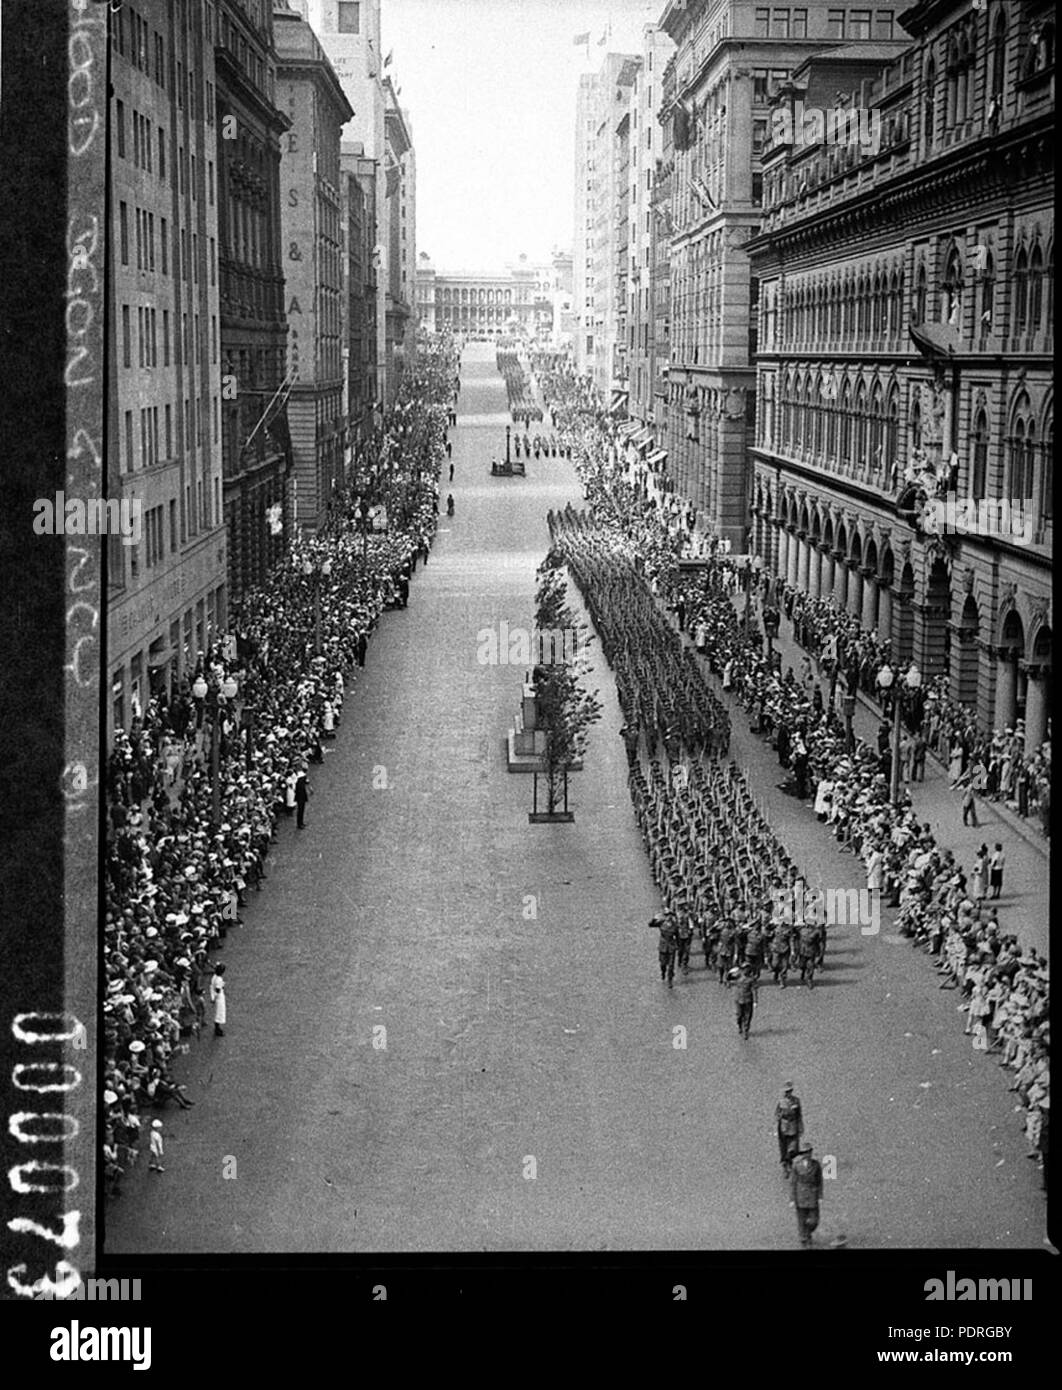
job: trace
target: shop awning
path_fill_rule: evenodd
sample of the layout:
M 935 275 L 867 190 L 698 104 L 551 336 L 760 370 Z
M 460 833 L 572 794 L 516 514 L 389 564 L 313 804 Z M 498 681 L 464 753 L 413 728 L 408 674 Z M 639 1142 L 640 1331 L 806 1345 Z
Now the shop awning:
M 653 440 L 652 433 L 644 427 L 636 433 L 632 435 L 628 443 L 632 444 L 640 450 L 646 449 Z
M 616 413 L 625 408 L 629 397 L 629 392 L 625 390 L 614 389 L 612 393 L 612 401 L 610 409 L 610 413 Z
M 627 421 L 618 427 L 618 435 L 622 438 L 628 437 L 640 428 L 637 421 Z
M 668 457 L 667 450 L 658 449 L 649 454 L 647 459 L 647 463 L 654 466 Z

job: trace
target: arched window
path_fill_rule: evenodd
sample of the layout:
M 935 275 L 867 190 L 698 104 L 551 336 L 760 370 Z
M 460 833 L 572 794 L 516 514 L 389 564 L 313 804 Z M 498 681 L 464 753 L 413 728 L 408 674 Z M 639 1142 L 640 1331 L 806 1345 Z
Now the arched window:
M 824 377 L 820 375 L 816 384 L 814 411 L 815 420 L 814 425 L 814 451 L 816 458 L 821 458 L 823 452 L 824 438 Z
M 870 439 L 870 457 L 869 464 L 872 474 L 877 475 L 884 466 L 884 404 L 883 391 L 880 382 L 875 382 L 871 398 Z
M 959 113 L 959 83 L 961 67 L 957 42 L 953 34 L 948 46 L 946 73 L 945 127 L 950 130 L 961 117 Z
M 993 328 L 995 283 L 994 262 L 992 254 L 988 251 L 981 277 L 979 312 L 979 337 L 984 339 L 991 335 Z
M 913 308 L 913 322 L 917 325 L 925 324 L 928 300 L 927 277 L 925 266 L 923 262 L 918 267 L 916 278 L 915 294 Z
M 1023 392 L 1019 397 L 1014 411 L 1012 431 L 1008 444 L 1008 498 L 1011 502 L 1023 503 L 1032 499 L 1034 495 L 1036 448 L 1036 429 L 1032 414 L 1028 395 Z
M 953 246 L 948 254 L 944 278 L 944 292 L 942 304 L 942 320 L 961 334 L 963 326 L 962 319 L 962 267 L 960 255 L 957 247 Z
M 976 501 L 987 497 L 987 474 L 989 437 L 987 415 L 984 409 L 979 409 L 976 416 L 974 428 L 971 485 L 971 495 Z
M 1014 275 L 1014 332 L 1016 336 L 1024 335 L 1027 330 L 1029 318 L 1029 259 L 1026 247 L 1022 245 L 1017 254 Z
M 839 459 L 842 469 L 848 469 L 850 458 L 852 431 L 852 408 L 850 384 L 846 379 L 843 384 L 841 398 L 841 419 Z
M 911 441 L 911 451 L 920 450 L 922 446 L 922 426 L 920 396 L 920 389 L 915 385 L 915 393 L 910 415 Z
M 997 122 L 1002 114 L 1006 66 L 1007 31 L 1006 16 L 1000 9 L 993 32 L 991 54 L 990 99 L 988 111 L 989 124 Z
M 899 276 L 894 272 L 890 280 L 888 302 L 888 311 L 887 334 L 890 339 L 894 339 L 899 336 L 901 327 L 900 319 L 901 311 L 901 294 Z
M 826 420 L 826 454 L 830 464 L 835 464 L 837 457 L 837 433 L 838 403 L 836 397 L 836 384 L 834 380 L 830 387 L 825 406 Z
M 1041 499 L 1041 516 L 1046 521 L 1052 520 L 1053 498 L 1053 475 L 1054 465 L 1053 442 L 1053 409 L 1050 409 L 1045 419 L 1043 441 L 1041 447 L 1041 476 L 1042 480 Z
M 868 439 L 867 396 L 865 383 L 860 381 L 857 388 L 855 403 L 855 441 L 853 455 L 850 462 L 854 471 L 861 472 L 865 469 Z
M 935 63 L 931 58 L 925 67 L 923 87 L 923 111 L 922 115 L 923 133 L 923 148 L 927 152 L 933 148 L 934 140 L 936 84 L 936 68 Z
M 1039 332 L 1043 303 L 1043 258 L 1040 246 L 1036 245 L 1033 249 L 1030 257 L 1028 279 L 1028 312 L 1029 332 Z
M 883 455 L 883 466 L 887 472 L 891 471 L 898 461 L 899 429 L 899 392 L 894 384 L 889 394 L 885 424 L 885 431 Z

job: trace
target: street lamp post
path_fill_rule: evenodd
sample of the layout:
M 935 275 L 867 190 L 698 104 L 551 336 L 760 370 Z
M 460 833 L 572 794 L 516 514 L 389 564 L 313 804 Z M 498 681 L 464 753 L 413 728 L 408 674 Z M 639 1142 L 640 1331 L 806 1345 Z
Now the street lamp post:
M 511 464 L 511 425 L 507 424 L 506 427 L 506 463 L 507 465 Z
M 917 691 L 921 684 L 921 673 L 913 663 L 902 678 L 902 687 L 890 666 L 886 662 L 878 672 L 877 684 L 884 697 L 896 683 L 896 688 L 893 700 L 893 718 L 891 744 L 890 789 L 890 802 L 895 806 L 899 800 L 900 760 L 900 729 L 902 694 L 904 689 L 911 694 Z
M 313 576 L 314 583 L 315 654 L 320 656 L 322 652 L 321 613 L 321 605 L 320 590 L 322 577 L 327 578 L 331 575 L 331 562 L 330 558 L 325 558 L 317 568 L 309 559 L 304 560 L 303 573 L 307 578 Z
M 225 704 L 234 700 L 238 692 L 238 683 L 232 676 L 224 677 L 216 687 L 210 687 L 201 674 L 192 685 L 192 696 L 199 702 L 201 708 L 211 712 L 211 788 L 213 825 L 221 824 L 220 803 L 220 755 L 221 715 Z

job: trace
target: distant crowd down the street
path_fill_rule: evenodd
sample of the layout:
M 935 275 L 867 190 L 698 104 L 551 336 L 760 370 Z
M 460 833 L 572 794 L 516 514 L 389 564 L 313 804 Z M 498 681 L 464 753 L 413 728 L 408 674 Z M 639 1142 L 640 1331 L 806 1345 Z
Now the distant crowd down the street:
M 616 672 L 624 712 L 631 792 L 665 908 L 681 945 L 700 933 L 706 961 L 722 979 L 751 963 L 754 976 L 767 961 L 781 984 L 792 960 L 825 962 L 825 941 L 801 941 L 803 930 L 779 918 L 770 889 L 791 889 L 801 876 L 746 794 L 739 773 L 709 759 L 721 749 L 698 737 L 698 684 L 684 676 L 691 647 L 681 653 L 657 636 L 658 625 L 641 616 L 650 594 L 673 618 L 725 695 L 743 707 L 752 731 L 771 742 L 797 796 L 864 866 L 867 887 L 898 911 L 897 929 L 933 958 L 944 988 L 959 989 L 973 1046 L 1013 1070 L 1030 1154 L 1046 1168 L 1049 1107 L 1049 974 L 1046 960 L 1006 930 L 999 916 L 1006 856 L 983 845 L 969 874 L 919 819 L 906 789 L 891 799 L 892 746 L 885 722 L 876 749 L 852 734 L 812 670 L 845 693 L 872 688 L 889 648 L 824 599 L 812 603 L 778 580 L 695 535 L 695 515 L 648 466 L 624 460 L 620 427 L 590 386 L 556 359 L 540 358 L 536 375 L 553 422 L 571 441 L 590 514 L 570 511 L 550 521 L 602 637 L 603 651 Z M 1049 769 L 1049 745 L 1021 757 L 1011 731 L 967 739 L 957 723 L 969 717 L 931 685 L 924 702 L 903 709 L 908 728 L 900 754 L 914 776 L 929 740 L 954 739 L 953 780 L 970 782 L 972 763 L 989 747 L 998 748 L 996 777 L 978 790 L 1004 795 L 1018 775 L 1033 783 Z M 808 651 L 799 674 L 781 670 L 762 622 L 779 601 L 791 612 L 796 640 Z M 1046 833 L 1046 781 L 1037 791 Z M 704 566 L 691 572 L 679 562 L 700 558 Z
M 114 1195 L 138 1154 L 145 1114 L 171 1101 L 184 1107 L 193 1103 L 173 1074 L 174 1058 L 200 1036 L 210 991 L 216 1034 L 224 1035 L 226 995 L 216 959 L 252 891 L 260 889 L 282 816 L 304 826 L 311 765 L 322 763 L 324 744 L 337 735 L 345 694 L 365 660 L 369 641 L 385 607 L 404 606 L 417 562 L 427 562 L 438 520 L 440 466 L 446 450 L 446 424 L 456 392 L 458 357 L 449 339 L 422 342 L 388 418 L 358 458 L 352 487 L 334 499 L 328 524 L 316 537 L 300 541 L 272 572 L 268 584 L 246 596 L 226 638 L 201 655 L 190 680 L 154 697 L 116 737 L 107 765 L 106 908 L 104 930 L 104 1157 L 107 1192 Z M 239 981 L 230 980 L 232 1009 L 240 1014 Z

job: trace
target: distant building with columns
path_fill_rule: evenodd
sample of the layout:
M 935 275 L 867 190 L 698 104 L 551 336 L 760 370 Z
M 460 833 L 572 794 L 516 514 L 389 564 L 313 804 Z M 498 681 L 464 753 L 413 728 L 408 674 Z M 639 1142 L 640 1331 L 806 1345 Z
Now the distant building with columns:
M 853 91 L 850 105 L 880 117 L 880 147 L 794 142 L 781 121 L 762 152 L 763 203 L 761 231 L 746 247 L 759 288 L 756 433 L 752 447 L 751 546 L 767 567 L 813 597 L 828 596 L 890 642 L 896 665 L 918 664 L 924 679 L 946 674 L 951 697 L 971 706 L 985 729 L 1026 721 L 1026 747 L 1033 750 L 1046 737 L 1052 646 L 1052 399 L 1053 79 L 1042 41 L 1048 10 L 1042 3 L 998 4 L 982 10 L 938 2 L 917 4 L 898 17 L 913 44 Z M 780 105 L 834 106 L 846 55 L 824 52 L 796 67 Z

